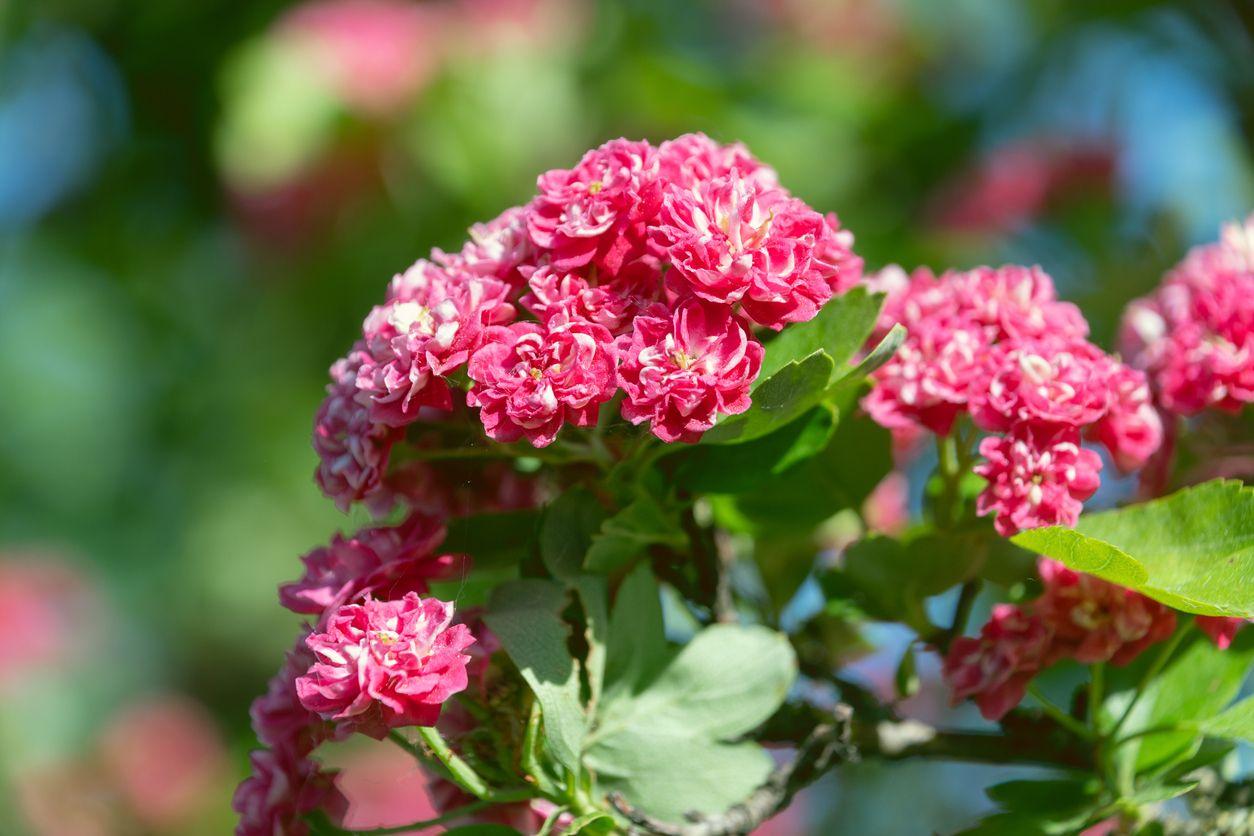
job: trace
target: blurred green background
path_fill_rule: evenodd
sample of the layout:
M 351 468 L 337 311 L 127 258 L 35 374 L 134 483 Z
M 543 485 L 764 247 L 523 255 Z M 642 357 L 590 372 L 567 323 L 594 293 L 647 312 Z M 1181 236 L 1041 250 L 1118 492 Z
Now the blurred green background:
M 296 620 L 276 605 L 275 584 L 298 574 L 298 555 L 365 517 L 343 518 L 315 489 L 309 433 L 329 364 L 343 352 L 391 276 L 434 247 L 457 248 L 467 226 L 527 198 L 540 170 L 573 164 L 585 149 L 617 135 L 658 141 L 691 130 L 745 143 L 816 209 L 838 212 L 870 267 L 1038 262 L 1055 276 L 1062 294 L 1081 303 L 1106 347 L 1122 304 L 1152 286 L 1188 245 L 1214 238 L 1219 224 L 1254 208 L 1254 5 L 1244 0 L 1167 3 L 1046 0 L 377 0 L 138 2 L 119 0 L 0 1 L 0 632 L 0 834 L 224 833 L 230 828 L 229 791 L 246 770 L 247 710 L 295 636 Z M 913 765 L 847 771 L 813 792 L 787 831 L 909 833 L 958 827 L 981 810 L 980 771 Z M 170 763 L 200 763 L 170 799 Z M 116 740 L 167 723 L 148 749 Z M 909 787 L 910 805 L 886 804 Z

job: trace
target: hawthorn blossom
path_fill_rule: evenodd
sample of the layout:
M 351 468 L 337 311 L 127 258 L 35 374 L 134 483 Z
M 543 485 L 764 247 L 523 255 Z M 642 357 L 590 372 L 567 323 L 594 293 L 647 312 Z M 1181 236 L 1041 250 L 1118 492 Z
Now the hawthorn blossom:
M 1218 242 L 1193 249 L 1154 293 L 1130 304 L 1124 316 L 1120 341 L 1132 364 L 1147 371 L 1153 381 L 1161 405 L 1170 412 L 1188 416 L 1211 407 L 1233 413 L 1254 399 L 1254 310 L 1248 303 L 1254 292 L 1254 214 L 1243 223 L 1226 224 Z
M 631 335 L 620 339 L 619 383 L 627 394 L 622 406 L 622 416 L 636 425 L 648 421 L 654 435 L 666 442 L 695 442 L 722 415 L 738 414 L 748 409 L 750 386 L 762 367 L 763 348 L 727 308 L 689 300 L 667 315 L 662 308 L 636 318 Z
M 1082 427 L 1096 422 L 1108 412 L 1112 396 L 1107 387 L 1110 359 L 1097 347 L 1086 341 L 1047 336 L 1039 339 L 1008 341 L 992 348 L 985 359 L 988 372 L 979 382 L 979 389 L 972 392 L 973 415 L 977 424 L 988 430 L 1005 431 L 1020 423 L 1073 427 Z
M 445 528 L 437 519 L 415 511 L 401 525 L 366 527 L 349 538 L 337 533 L 328 546 L 317 548 L 301 557 L 306 570 L 300 580 L 280 585 L 279 598 L 283 606 L 296 613 L 319 615 L 326 609 L 371 593 L 392 597 L 408 591 L 427 592 L 427 580 L 449 576 L 457 559 L 451 554 L 434 555 L 435 548 L 444 538 Z
M 895 356 L 872 376 L 874 387 L 861 403 L 875 421 L 897 433 L 918 424 L 940 435 L 947 435 L 959 415 L 973 411 L 1003 367 L 990 361 L 991 353 L 1004 362 L 1020 341 L 1047 336 L 1077 345 L 1087 333 L 1087 326 L 1075 306 L 1056 301 L 1052 279 L 1039 268 L 1010 265 L 998 268 L 980 267 L 966 272 L 950 271 L 938 277 L 924 267 L 908 276 L 894 264 L 868 280 L 869 287 L 889 293 L 870 343 L 878 342 L 898 322 L 907 328 L 907 338 Z
M 569 271 L 595 262 L 611 273 L 616 273 L 623 264 L 644 254 L 646 224 L 652 221 L 661 205 L 662 193 L 657 152 L 648 142 L 616 139 L 588 152 L 574 169 L 555 169 L 541 175 L 537 182 L 539 193 L 527 209 L 527 224 L 533 243 L 548 252 L 553 269 Z
M 386 601 L 367 598 L 362 604 L 346 604 L 324 618 L 319 630 L 305 640 L 317 661 L 296 682 L 296 691 L 303 706 L 335 724 L 341 732 L 357 731 L 380 740 L 392 728 L 413 725 L 435 725 L 443 701 L 466 688 L 468 656 L 461 652 L 475 640 L 466 625 L 452 625 L 453 605 L 433 598 L 422 599 L 412 591 L 399 600 Z
M 955 705 L 967 698 L 973 698 L 985 719 L 998 720 L 1021 702 L 1029 682 L 1042 666 L 1050 638 L 1049 632 L 1040 618 L 1018 607 L 1007 604 L 997 604 L 993 609 L 991 618 L 982 628 L 978 638 L 958 637 L 952 642 L 943 663 L 942 674 L 952 691 L 952 700 Z
M 496 278 L 514 286 L 522 284 L 525 278 L 519 273 L 519 267 L 529 262 L 535 255 L 526 224 L 527 210 L 523 207 L 512 207 L 491 221 L 475 224 L 469 228 L 469 239 L 458 253 L 448 254 L 436 249 L 432 259 L 452 272 L 465 271 L 474 275 Z
M 1245 619 L 1234 617 L 1197 616 L 1195 620 L 1198 627 L 1209 636 L 1220 650 L 1226 650 L 1230 646 L 1236 635 L 1247 623 Z
M 633 319 L 657 301 L 662 289 L 661 272 L 651 259 L 640 259 L 626 266 L 609 282 L 601 282 L 576 274 L 558 272 L 547 266 L 535 270 L 528 280 L 528 292 L 520 300 L 520 304 L 545 323 L 555 319 L 587 321 L 605 327 L 614 336 L 629 330 Z
M 1105 662 L 1121 665 L 1129 663 L 1146 648 L 1171 636 L 1176 626 L 1176 617 L 1173 610 L 1134 591 L 1070 569 L 1055 561 L 1041 558 L 1037 567 L 1046 591 L 1035 601 L 1035 610 L 1052 632 L 1050 659 L 1071 658 L 1085 664 Z
M 778 176 L 774 169 L 754 157 L 742 143 L 722 145 L 702 133 L 690 133 L 662 143 L 658 149 L 660 170 L 663 181 L 683 189 L 690 189 L 703 182 L 730 175 L 734 171 L 744 178 L 763 188 L 769 189 L 779 187 Z
M 370 402 L 372 420 L 399 428 L 415 421 L 423 405 L 449 411 L 452 407 L 451 392 L 443 377 L 467 362 L 472 352 L 480 345 L 486 327 L 510 321 L 514 310 L 505 300 L 509 293 L 508 285 L 494 278 L 454 273 L 422 259 L 392 281 L 387 302 L 373 310 L 363 323 L 364 358 L 356 379 L 357 390 Z
M 725 305 L 740 304 L 746 315 L 757 323 L 778 330 L 788 323 L 810 320 L 828 299 L 852 286 L 860 278 L 861 260 L 851 253 L 852 235 L 839 229 L 835 216 L 826 218 L 779 188 L 765 188 L 734 170 L 730 175 L 702 182 L 690 190 L 673 189 L 666 194 L 658 226 L 653 229 L 653 242 L 673 268 L 667 277 L 677 292 Z
M 991 436 L 980 441 L 979 452 L 987 460 L 976 466 L 973 471 L 988 480 L 988 484 L 977 500 L 977 511 L 981 516 L 996 513 L 995 526 L 1002 536 L 1010 537 L 1021 530 L 1053 525 L 1073 525 L 1078 518 L 1084 502 L 1094 493 L 1099 485 L 1100 458 L 1095 452 L 1082 448 L 1078 431 L 1070 428 L 1044 429 L 1025 424 L 1018 426 L 1007 436 Z
M 334 785 L 330 774 L 321 770 L 317 762 L 285 750 L 255 750 L 250 756 L 253 773 L 238 786 L 232 800 L 232 809 L 241 816 L 235 831 L 236 836 L 305 836 L 309 829 L 302 816 L 319 808 L 335 819 L 341 817 L 347 804 Z
M 353 502 L 367 500 L 380 489 L 392 446 L 400 436 L 399 431 L 373 420 L 368 409 L 356 400 L 356 380 L 360 369 L 368 358 L 360 341 L 347 356 L 337 361 L 330 369 L 331 382 L 327 388 L 328 394 L 319 409 L 315 421 L 312 443 L 320 461 L 315 478 L 324 494 L 333 500 L 341 511 L 347 512 Z
M 1125 473 L 1143 466 L 1163 444 L 1164 430 L 1162 419 L 1153 404 L 1151 391 L 1144 373 L 1120 363 L 1114 363 L 1105 383 L 1111 397 L 1109 409 L 1105 415 L 1087 430 L 1088 436 L 1105 446 L 1110 452 L 1117 467 Z
M 548 328 L 529 322 L 493 329 L 485 345 L 474 354 L 469 366 L 469 378 L 475 383 L 467 395 L 467 405 L 481 407 L 480 416 L 489 437 L 508 443 L 526 437 L 536 448 L 549 445 L 566 422 L 585 427 L 595 424 L 600 405 L 611 398 L 615 390 L 615 351 L 611 335 L 603 326 L 581 321 L 561 322 L 555 319 Z
M 985 386 L 986 365 L 981 361 L 988 348 L 983 331 L 970 322 L 951 326 L 923 320 L 897 352 L 874 374 L 875 385 L 860 403 L 874 421 L 897 433 L 920 425 L 939 435 L 948 435 L 956 419 L 967 412 L 971 390 L 978 391 Z

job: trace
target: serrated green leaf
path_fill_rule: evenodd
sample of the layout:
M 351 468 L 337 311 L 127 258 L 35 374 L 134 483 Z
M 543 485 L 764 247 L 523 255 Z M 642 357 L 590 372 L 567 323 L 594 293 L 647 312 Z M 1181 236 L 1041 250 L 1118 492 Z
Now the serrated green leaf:
M 856 366 L 838 377 L 832 384 L 828 393 L 829 398 L 838 404 L 843 402 L 869 375 L 882 366 L 893 356 L 904 342 L 907 335 L 905 328 L 897 323 Z
M 756 440 L 737 445 L 696 445 L 674 457 L 676 462 L 675 481 L 686 490 L 702 493 L 735 494 L 761 488 L 764 478 L 779 474 L 824 450 L 836 429 L 836 412 L 831 406 L 821 404 L 782 428 Z
M 612 672 L 585 754 L 585 762 L 596 776 L 600 791 L 620 790 L 631 802 L 664 819 L 679 821 L 686 811 L 719 812 L 742 800 L 771 772 L 772 760 L 756 743 L 731 743 L 767 719 L 781 704 L 796 675 L 796 658 L 785 636 L 759 626 L 717 625 L 705 628 L 659 670 L 649 673 L 661 656 L 652 626 L 646 626 L 645 640 L 655 649 L 643 652 L 629 648 L 630 639 L 614 642 L 614 631 L 639 621 L 627 608 L 654 595 L 651 577 L 636 575 L 630 598 L 621 597 L 612 616 L 610 661 L 606 669 Z
M 1054 779 L 1050 780 L 1013 780 L 987 787 L 984 794 L 1009 812 L 1051 813 L 1066 810 L 1079 810 L 1092 803 L 1100 789 L 1100 783 L 1093 779 Z
M 545 735 L 554 754 L 567 768 L 577 772 L 587 720 L 581 703 L 580 666 L 568 650 L 569 629 L 559 615 L 569 603 L 566 591 L 556 582 L 537 579 L 523 579 L 499 586 L 492 594 L 485 620 L 491 630 L 495 633 L 541 705 Z
M 839 373 L 863 345 L 875 326 L 885 295 L 868 293 L 865 288 L 859 287 L 828 301 L 813 319 L 806 322 L 789 325 L 766 345 L 760 376 L 765 380 L 789 363 L 807 357 L 821 349 L 833 360 L 835 372 Z
M 585 489 L 578 488 L 564 492 L 546 508 L 540 531 L 540 552 L 545 566 L 554 577 L 568 581 L 580 574 L 594 535 L 598 532 L 606 518 L 605 510 L 593 495 Z
M 745 413 L 727 418 L 705 433 L 700 443 L 717 444 L 738 444 L 754 440 L 785 426 L 818 404 L 825 396 L 826 388 L 835 368 L 831 358 L 821 350 L 803 359 L 787 364 L 753 390 L 751 406 Z
M 1174 725 L 1190 726 L 1218 714 L 1237 696 L 1254 659 L 1254 637 L 1239 635 L 1232 646 L 1222 652 L 1204 637 L 1197 637 L 1172 659 L 1164 671 L 1150 683 L 1123 730 L 1127 735 L 1141 730 Z M 1119 752 L 1124 768 L 1142 772 L 1193 754 L 1201 734 L 1187 729 L 1183 731 L 1150 735 L 1125 745 Z
M 443 831 L 445 836 L 522 836 L 519 831 L 509 826 L 497 824 L 470 824 L 456 827 Z
M 687 538 L 679 524 L 676 509 L 666 506 L 650 494 L 642 493 L 618 513 L 605 520 L 597 533 L 593 535 L 583 565 L 586 571 L 598 573 L 610 573 L 625 565 L 649 546 L 657 543 L 679 549 L 687 546 Z
M 979 572 L 987 555 L 984 539 L 976 535 L 946 534 L 926 534 L 907 541 L 881 536 L 866 538 L 846 549 L 843 565 L 825 572 L 818 577 L 827 598 L 847 600 L 873 619 L 900 621 L 923 633 L 932 629 L 924 610 L 924 600 L 974 576 Z
M 1239 702 L 1214 717 L 1202 720 L 1196 724 L 1199 730 L 1208 735 L 1235 741 L 1242 741 L 1254 743 L 1254 696 Z
M 621 585 L 611 614 L 605 676 L 608 690 L 619 698 L 628 697 L 644 690 L 675 655 L 665 638 L 659 587 L 648 566 L 643 564 L 634 568 Z
M 1173 608 L 1205 615 L 1254 618 L 1254 489 L 1233 480 L 1215 480 L 1157 500 L 1114 511 L 1082 516 L 1074 530 L 1054 527 L 1023 532 L 1013 538 L 1017 544 L 1056 559 L 1073 568 L 1136 590 Z

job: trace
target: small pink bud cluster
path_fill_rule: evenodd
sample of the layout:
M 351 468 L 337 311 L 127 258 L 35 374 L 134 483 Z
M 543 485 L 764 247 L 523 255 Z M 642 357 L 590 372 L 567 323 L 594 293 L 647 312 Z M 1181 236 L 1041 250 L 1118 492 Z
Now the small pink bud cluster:
M 1027 606 L 998 605 L 977 638 L 960 637 L 951 644 L 943 664 L 943 676 L 951 688 L 954 704 L 972 697 L 986 719 L 997 720 L 1020 703 L 1032 678 L 1045 668 L 1067 657 L 1084 664 L 1107 662 L 1125 666 L 1148 647 L 1169 638 L 1176 628 L 1176 612 L 1134 591 L 1069 569 L 1057 562 L 1042 558 L 1037 565 L 1045 592 Z
M 978 447 L 985 461 L 974 469 L 989 482 L 978 501 L 979 514 L 995 513 L 997 530 L 1007 537 L 1025 528 L 1075 523 L 1083 504 L 1099 486 L 1100 457 L 1080 444 L 1085 436 L 1106 446 L 1121 470 L 1140 467 L 1161 443 L 1162 429 L 1144 375 L 1109 356 L 1087 340 L 1088 325 L 1074 305 L 1056 300 L 1052 279 L 1037 267 L 1008 266 L 947 273 L 938 278 L 923 268 L 910 275 L 891 267 L 870 282 L 889 293 L 875 339 L 899 322 L 909 330 L 904 346 L 874 376 L 874 387 L 862 405 L 878 423 L 897 432 L 917 432 L 920 428 L 948 436 L 960 415 L 969 415 L 977 427 L 990 433 Z
M 1131 303 L 1123 316 L 1120 345 L 1132 364 L 1150 374 L 1158 402 L 1166 411 L 1188 417 L 1210 407 L 1234 413 L 1254 399 L 1254 308 L 1249 304 L 1254 295 L 1254 214 L 1243 223 L 1226 224 L 1218 242 L 1193 249 L 1153 293 Z
M 738 145 L 723 146 L 698 133 L 660 144 L 617 139 L 587 153 L 575 167 L 543 173 L 533 200 L 471 230 L 471 239 L 458 253 L 434 252 L 394 279 L 384 302 L 365 319 L 361 338 L 347 357 L 337 362 L 314 432 L 320 487 L 343 509 L 358 501 L 385 508 L 395 494 L 387 485 L 389 452 L 408 426 L 431 412 L 455 408 L 452 381 L 463 369 L 470 382 L 465 403 L 476 408 L 489 438 L 548 446 L 567 423 L 583 428 L 597 422 L 602 405 L 622 391 L 622 416 L 668 442 L 696 440 L 722 416 L 749 408 L 749 390 L 761 367 L 763 349 L 752 328 L 776 329 L 812 318 L 831 297 L 858 283 L 862 261 L 851 252 L 852 237 L 832 215 L 822 216 L 779 186 L 776 174 Z
M 299 580 L 280 586 L 279 599 L 288 610 L 317 617 L 317 626 L 305 631 L 262 696 L 255 699 L 250 712 L 257 738 L 268 747 L 252 754 L 253 774 L 235 791 L 234 808 L 240 815 L 239 836 L 307 833 L 302 817 L 316 808 L 337 816 L 345 805 L 331 778 L 311 756 L 320 743 L 358 732 L 381 738 L 392 728 L 409 725 L 434 725 L 444 701 L 466 687 L 468 655 L 461 653 L 474 640 L 465 624 L 452 625 L 453 605 L 425 597 L 429 581 L 447 576 L 458 562 L 457 556 L 437 553 L 446 530 L 436 518 L 414 511 L 398 525 L 366 527 L 350 537 L 337 534 L 327 546 L 316 548 L 302 558 L 306 570 Z

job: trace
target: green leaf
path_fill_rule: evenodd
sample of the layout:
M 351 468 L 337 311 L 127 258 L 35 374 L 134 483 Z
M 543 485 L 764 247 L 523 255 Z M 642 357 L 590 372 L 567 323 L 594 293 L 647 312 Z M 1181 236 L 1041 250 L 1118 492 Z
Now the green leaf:
M 593 811 L 584 814 L 571 821 L 561 832 L 566 836 L 574 836 L 579 833 L 591 830 L 598 832 L 612 832 L 614 820 L 607 812 Z
M 744 443 L 761 437 L 788 424 L 816 405 L 824 398 L 826 388 L 835 368 L 832 359 L 824 352 L 818 351 L 803 359 L 788 363 L 768 379 L 763 380 L 753 391 L 752 404 L 745 413 L 727 418 L 705 433 L 701 441 L 710 444 Z
M 540 552 L 545 566 L 554 577 L 569 581 L 580 573 L 593 538 L 605 521 L 606 513 L 595 497 L 587 489 L 577 488 L 565 492 L 546 508 L 540 532 Z
M 605 520 L 600 529 L 592 538 L 583 565 L 587 571 L 598 573 L 610 573 L 622 567 L 652 544 L 662 544 L 678 549 L 686 547 L 687 539 L 679 524 L 675 508 L 665 506 L 652 495 L 642 492 L 620 512 Z
M 754 485 L 737 498 L 737 506 L 746 517 L 763 527 L 782 526 L 794 531 L 815 526 L 845 508 L 857 509 L 892 466 L 890 433 L 864 416 L 842 414 L 830 442 L 820 453 L 777 474 L 760 473 Z M 742 450 L 751 445 L 743 445 L 733 449 Z
M 1163 672 L 1150 683 L 1123 730 L 1128 733 L 1170 725 L 1190 726 L 1217 715 L 1236 698 L 1254 659 L 1254 638 L 1241 634 L 1227 650 L 1221 651 L 1204 637 L 1199 636 L 1175 656 Z M 1121 757 L 1132 760 L 1138 772 L 1191 755 L 1199 742 L 1200 734 L 1187 728 L 1183 731 L 1149 735 L 1120 748 Z
M 984 793 L 992 800 L 1008 811 L 1030 813 L 1049 813 L 1063 811 L 1077 811 L 1094 802 L 1101 785 L 1094 779 L 1054 779 L 1050 780 L 1013 780 L 987 787 Z
M 644 690 L 675 655 L 665 639 L 659 587 L 648 566 L 641 564 L 630 573 L 620 587 L 611 616 L 605 675 L 608 690 L 618 697 L 634 695 Z
M 1204 719 L 1197 724 L 1198 729 L 1208 735 L 1236 741 L 1254 742 L 1254 696 L 1239 702 L 1217 715 L 1208 719 Z
M 820 574 L 819 581 L 827 597 L 851 602 L 869 617 L 887 621 L 900 621 L 921 632 L 932 630 L 924 609 L 924 600 L 974 576 L 980 571 L 987 554 L 982 545 L 983 539 L 975 535 L 947 534 L 926 534 L 906 541 L 880 536 L 870 537 L 856 543 L 845 551 L 843 566 Z
M 608 683 L 584 759 L 596 776 L 600 791 L 619 790 L 633 803 L 664 819 L 679 821 L 686 811 L 719 812 L 742 800 L 767 777 L 774 762 L 756 743 L 732 743 L 771 716 L 783 701 L 796 675 L 796 658 L 785 636 L 760 626 L 716 625 L 705 628 L 655 675 L 644 673 L 656 659 L 656 637 L 648 639 L 655 649 L 639 656 L 611 640 L 610 670 L 627 681 Z M 620 596 L 611 632 L 637 618 L 622 610 L 632 602 Z M 648 580 L 638 580 L 632 596 L 648 596 Z
M 569 629 L 559 615 L 568 604 L 567 594 L 561 585 L 547 580 L 525 579 L 502 585 L 491 596 L 485 621 L 496 635 L 534 693 L 541 706 L 546 738 L 555 756 L 572 771 L 577 771 L 587 722 L 581 702 L 580 667 L 567 648 Z
M 509 826 L 497 824 L 470 824 L 447 829 L 442 832 L 447 836 L 521 836 L 520 832 Z
M 865 288 L 859 287 L 831 299 L 810 321 L 789 325 L 766 345 L 760 376 L 765 380 L 790 363 L 808 357 L 818 350 L 824 351 L 833 361 L 835 371 L 840 371 L 865 343 L 876 323 L 884 298 L 884 294 L 870 294 Z
M 603 686 L 607 655 L 607 642 L 609 626 L 609 617 L 607 607 L 607 579 L 602 576 L 583 575 L 573 581 L 573 586 L 579 598 L 584 613 L 585 627 L 584 637 L 588 647 L 584 662 L 584 669 L 588 681 L 590 714 L 599 702 Z
M 540 513 L 534 509 L 480 514 L 450 519 L 446 537 L 441 547 L 444 552 L 470 555 L 476 569 L 518 565 L 530 552 L 539 528 Z
M 914 696 L 919 691 L 920 681 L 915 661 L 914 646 L 913 641 L 905 649 L 895 673 L 894 680 L 896 693 L 899 698 L 904 699 Z
M 859 364 L 836 379 L 829 390 L 829 395 L 836 403 L 841 403 L 853 389 L 860 385 L 864 379 L 887 362 L 896 352 L 905 340 L 907 333 L 903 326 L 897 323 Z
M 758 489 L 768 475 L 777 475 L 824 450 L 828 444 L 836 427 L 836 412 L 831 406 L 821 404 L 782 428 L 759 439 L 738 445 L 696 445 L 676 456 L 677 466 L 675 473 L 676 482 L 688 490 L 701 493 L 734 494 Z
M 1216 480 L 1149 502 L 1114 511 L 1082 516 L 1074 530 L 1054 527 L 1023 532 L 1014 538 L 1015 543 L 1061 561 L 1068 566 L 1136 590 L 1173 608 L 1205 615 L 1254 618 L 1254 489 L 1236 481 Z

